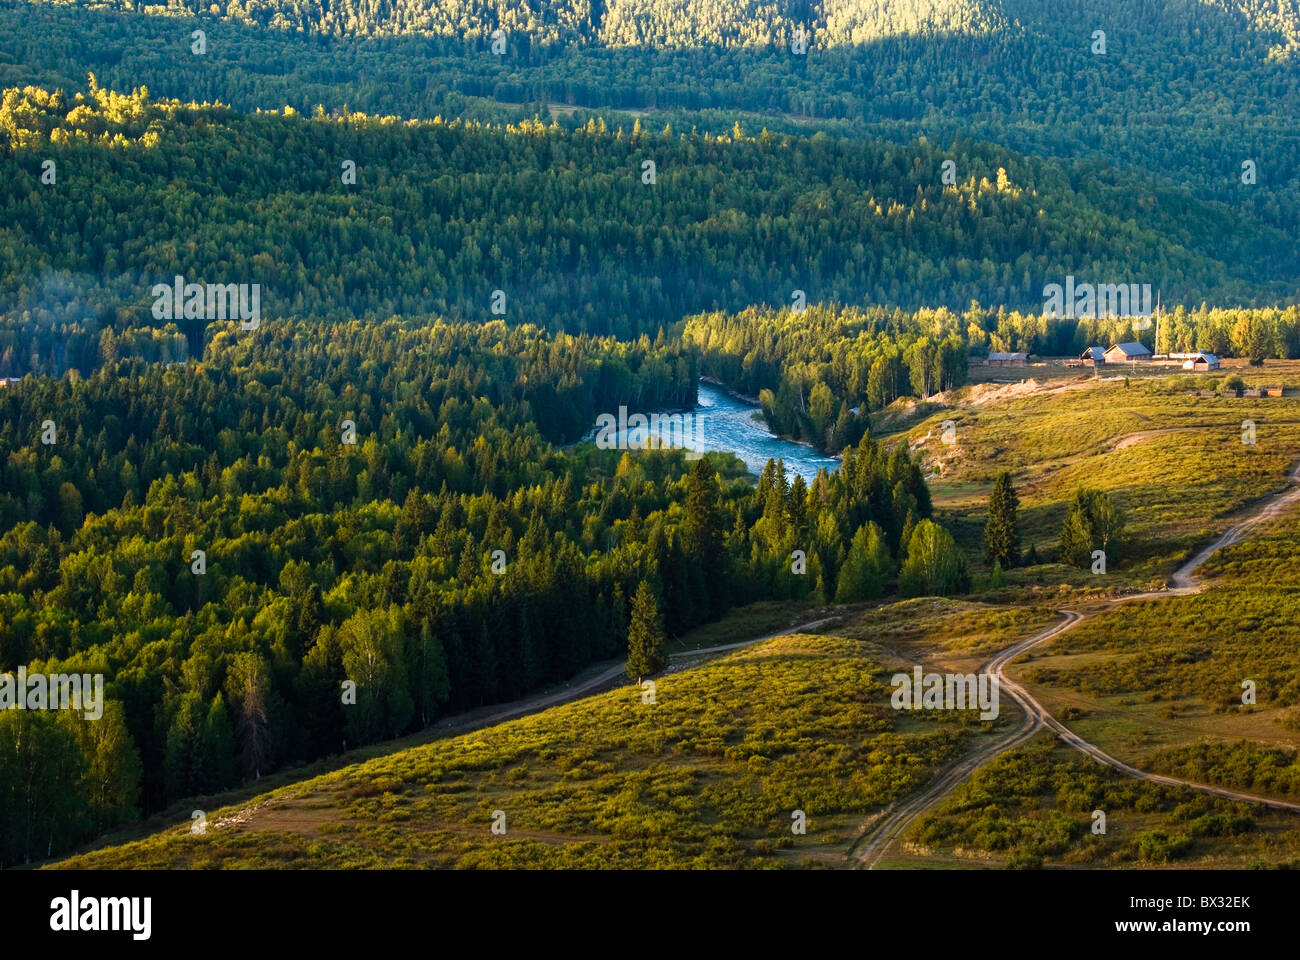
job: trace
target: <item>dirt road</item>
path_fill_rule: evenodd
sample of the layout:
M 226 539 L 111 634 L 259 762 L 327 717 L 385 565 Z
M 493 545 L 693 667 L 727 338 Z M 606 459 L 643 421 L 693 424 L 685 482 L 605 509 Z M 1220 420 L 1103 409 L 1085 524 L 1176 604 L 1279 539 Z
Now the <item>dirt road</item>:
M 1032 737 L 1043 725 L 1052 729 L 1068 744 L 1104 764 L 1136 778 L 1172 786 L 1183 786 L 1232 799 L 1263 804 L 1276 808 L 1300 811 L 1300 805 L 1201 783 L 1145 772 L 1120 761 L 1071 731 L 1052 716 L 1025 688 L 1004 674 L 1005 667 L 1027 651 L 1083 623 L 1089 615 L 1062 608 L 1063 621 L 996 654 L 981 670 L 997 678 L 1002 692 L 1010 695 L 1023 710 L 1024 718 L 1018 729 L 957 762 L 918 794 L 903 801 L 868 829 L 849 852 L 858 867 L 873 868 L 916 817 L 937 803 L 979 766 Z M 1111 604 L 1197 593 L 1202 587 L 1194 581 L 1194 573 L 1212 554 L 1243 539 L 1253 528 L 1274 518 L 1300 497 L 1300 463 L 1288 478 L 1293 487 L 1263 501 L 1247 518 L 1227 529 L 1224 533 L 1172 574 L 1173 588 L 1110 599 Z

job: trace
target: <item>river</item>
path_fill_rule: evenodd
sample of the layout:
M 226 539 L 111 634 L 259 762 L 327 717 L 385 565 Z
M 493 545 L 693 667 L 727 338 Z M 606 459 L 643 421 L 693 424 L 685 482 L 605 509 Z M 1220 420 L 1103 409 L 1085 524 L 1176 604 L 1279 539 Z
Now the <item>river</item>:
M 788 479 L 800 474 L 809 484 L 822 466 L 832 470 L 838 467 L 838 460 L 824 455 L 810 447 L 777 437 L 768 430 L 758 407 L 734 396 L 715 385 L 701 381 L 698 388 L 698 404 L 693 410 L 681 415 L 684 427 L 667 427 L 661 420 L 655 433 L 668 438 L 671 445 L 699 451 L 724 451 L 733 453 L 744 462 L 751 473 L 758 475 L 769 459 L 783 459 Z M 636 424 L 631 424 L 628 429 L 615 433 L 621 447 L 628 433 L 637 433 Z M 668 416 L 668 412 L 658 411 L 660 417 Z M 594 429 L 587 439 L 595 436 Z

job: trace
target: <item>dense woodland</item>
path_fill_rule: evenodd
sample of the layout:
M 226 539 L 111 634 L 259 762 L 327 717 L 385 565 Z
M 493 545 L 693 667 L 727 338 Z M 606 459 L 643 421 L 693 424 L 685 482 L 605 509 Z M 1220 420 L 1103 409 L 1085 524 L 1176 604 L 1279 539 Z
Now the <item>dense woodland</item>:
M 248 334 L 230 323 L 213 332 L 201 361 L 167 367 L 132 359 L 106 364 L 88 377 L 29 378 L 0 393 L 0 669 L 105 672 L 112 705 L 91 740 L 71 713 L 0 712 L 0 849 L 8 863 L 41 856 L 183 797 L 221 789 L 290 764 L 425 727 L 446 714 L 514 697 L 569 676 L 589 662 L 625 655 L 630 599 L 642 582 L 651 582 L 670 636 L 718 615 L 729 606 L 761 598 L 863 599 L 883 594 L 931 507 L 926 486 L 903 444 L 884 451 L 867 435 L 845 452 L 842 469 L 807 486 L 773 463 L 754 486 L 739 479 L 744 467 L 707 457 L 690 466 L 679 451 L 601 451 L 585 443 L 564 454 L 548 441 L 575 437 L 601 408 L 689 406 L 695 391 L 695 364 L 681 345 L 644 338 L 631 344 L 491 325 L 284 322 Z M 56 749 L 71 757 L 68 777 L 100 777 L 114 786 L 87 807 L 89 792 L 58 800 L 55 783 L 10 775 Z M 343 707 L 339 687 L 346 678 L 358 683 L 356 710 Z M 58 427 L 54 445 L 40 442 L 46 419 Z M 193 572 L 195 550 L 204 551 L 205 573 Z M 793 551 L 802 549 L 807 566 L 796 574 Z M 344 420 L 355 423 L 355 443 L 346 443 Z
M 1050 318 L 1031 313 L 984 308 L 974 302 L 961 314 L 944 308 L 913 311 L 813 305 L 802 311 L 753 307 L 734 314 L 715 312 L 689 317 L 681 330 L 684 343 L 698 352 L 701 372 L 759 400 L 771 429 L 832 452 L 855 442 L 867 428 L 866 414 L 884 408 L 900 397 L 926 398 L 966 383 L 970 354 L 983 355 L 990 351 L 1023 351 L 1033 356 L 1078 356 L 1087 346 L 1137 340 L 1156 350 L 1156 323 L 1135 331 L 1133 318 Z M 1161 317 L 1159 352 L 1209 351 L 1221 356 L 1294 359 L 1300 356 L 1300 308 L 1246 310 L 1203 307 L 1190 311 L 1180 307 Z
M 977 170 L 947 188 L 937 179 L 945 154 L 922 142 L 909 147 L 734 131 L 727 137 L 641 129 L 609 131 L 596 121 L 574 132 L 533 122 L 505 129 L 456 120 L 413 123 L 358 117 L 240 115 L 226 109 L 151 102 L 144 90 L 128 95 L 103 90 L 91 80 L 90 95 L 9 90 L 0 102 L 0 150 L 24 173 L 0 182 L 0 201 L 11 214 L 0 271 L 0 308 L 42 322 L 151 323 L 152 285 L 180 275 L 193 282 L 260 284 L 263 317 L 311 314 L 325 319 L 439 313 L 451 319 L 491 319 L 497 289 L 508 321 L 625 337 L 655 331 L 695 311 L 788 303 L 799 289 L 811 301 L 965 305 L 972 301 L 1041 305 L 1043 284 L 1074 273 L 1125 279 L 1144 276 L 1191 297 L 1239 298 L 1280 283 L 1279 260 L 1296 255 L 1290 246 L 1224 242 L 1202 254 L 1171 206 L 1166 234 L 1153 229 L 1159 210 L 1142 225 L 1105 216 L 1038 162 L 1004 160 L 992 148 L 962 161 Z M 194 355 L 201 351 L 202 321 L 179 321 Z M 356 163 L 356 184 L 343 183 L 343 161 Z M 646 161 L 656 164 L 655 184 L 643 182 Z M 54 162 L 54 183 L 41 182 L 46 160 Z
M 1215 200 L 1293 233 L 1300 225 L 1300 70 L 1296 69 L 1300 17 L 1292 4 L 1255 0 L 1201 0 L 1191 3 L 1102 0 L 1045 4 L 1038 0 L 873 3 L 863 0 L 744 2 L 589 2 L 339 3 L 297 2 L 149 5 L 136 2 L 72 4 L 8 0 L 0 6 L 0 85 L 83 89 L 88 71 L 112 88 L 128 90 L 143 83 L 160 96 L 229 103 L 239 108 L 351 109 L 407 117 L 462 116 L 519 121 L 551 104 L 655 111 L 655 124 L 725 133 L 736 118 L 788 132 L 827 132 L 908 143 L 923 135 L 942 145 L 968 139 L 996 142 L 1021 153 L 1072 158 L 1069 181 L 1115 214 L 1147 218 L 1149 199 L 1164 192 Z M 811 31 L 807 55 L 790 52 L 791 30 L 801 24 Z M 190 32 L 199 25 L 209 34 L 209 54 L 190 55 Z M 507 53 L 492 56 L 490 34 L 500 24 L 506 31 Z M 1242 162 L 1255 161 L 1258 182 L 1242 184 Z M 1106 54 L 1091 52 L 1096 29 L 1106 30 Z M 581 112 L 557 114 L 563 123 L 586 123 Z

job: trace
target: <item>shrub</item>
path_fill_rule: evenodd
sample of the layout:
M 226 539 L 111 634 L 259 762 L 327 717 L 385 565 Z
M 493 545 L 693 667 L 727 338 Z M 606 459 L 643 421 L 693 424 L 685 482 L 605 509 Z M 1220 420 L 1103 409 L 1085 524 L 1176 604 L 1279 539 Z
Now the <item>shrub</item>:
M 1141 860 L 1152 862 L 1167 862 L 1180 858 L 1190 850 L 1193 841 L 1185 835 L 1171 835 L 1159 830 L 1149 830 L 1139 834 L 1133 843 L 1135 852 Z

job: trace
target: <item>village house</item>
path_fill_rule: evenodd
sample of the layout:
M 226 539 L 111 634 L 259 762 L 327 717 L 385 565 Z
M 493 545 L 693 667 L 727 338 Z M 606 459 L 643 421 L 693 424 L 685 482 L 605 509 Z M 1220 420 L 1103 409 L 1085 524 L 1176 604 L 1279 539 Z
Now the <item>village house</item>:
M 1201 372 L 1220 369 L 1220 360 L 1213 354 L 1203 352 L 1199 352 L 1183 362 L 1182 368 L 1186 370 L 1191 370 Z
M 1104 364 L 1106 359 L 1106 352 L 1104 348 L 1100 346 L 1090 346 L 1081 354 L 1080 359 L 1083 366 L 1099 366 Z
M 1142 362 L 1150 362 L 1152 358 L 1152 351 L 1140 342 L 1128 342 L 1114 345 L 1105 351 L 1104 358 L 1107 363 Z

